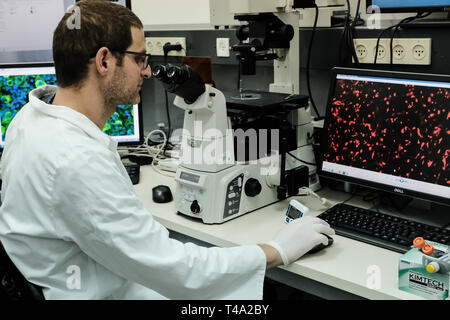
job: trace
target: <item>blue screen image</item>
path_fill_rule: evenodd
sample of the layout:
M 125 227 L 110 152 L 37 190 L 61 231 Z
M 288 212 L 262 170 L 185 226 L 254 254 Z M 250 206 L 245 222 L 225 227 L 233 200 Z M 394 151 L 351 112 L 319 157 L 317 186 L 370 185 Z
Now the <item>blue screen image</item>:
M 381 8 L 385 8 L 404 7 L 404 8 L 411 7 L 419 7 L 442 6 L 450 6 L 450 0 L 372 0 L 372 4 L 373 6 L 377 6 Z
M 1 130 L 2 137 L 0 141 L 4 141 L 6 131 L 13 118 L 17 113 L 28 101 L 29 92 L 34 89 L 44 85 L 56 85 L 56 76 L 53 74 L 40 74 L 36 75 L 22 75 L 0 76 L 0 108 Z
M 29 99 L 29 94 L 32 90 L 45 85 L 57 85 L 56 75 L 53 73 L 49 74 L 45 73 L 29 74 L 14 74 L 8 73 L 8 69 L 2 69 L 3 74 L 0 74 L 0 125 L 1 129 L 0 136 L 0 148 L 2 148 L 6 137 L 6 132 L 11 122 L 15 116 L 24 105 L 28 103 Z M 139 131 L 135 124 L 138 120 L 139 114 L 135 114 L 134 106 L 131 104 L 126 105 L 119 105 L 114 114 L 107 122 L 103 130 L 104 133 L 112 137 L 116 137 L 119 142 L 139 141 Z

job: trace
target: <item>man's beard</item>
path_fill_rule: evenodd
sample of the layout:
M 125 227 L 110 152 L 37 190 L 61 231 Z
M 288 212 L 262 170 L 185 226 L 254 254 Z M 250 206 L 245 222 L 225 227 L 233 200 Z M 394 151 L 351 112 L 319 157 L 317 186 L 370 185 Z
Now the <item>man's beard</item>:
M 102 89 L 104 100 L 104 113 L 108 118 L 112 116 L 116 110 L 118 105 L 137 104 L 140 100 L 139 92 L 137 88 L 128 87 L 126 78 L 124 77 L 122 72 L 117 68 L 110 83 L 106 84 Z

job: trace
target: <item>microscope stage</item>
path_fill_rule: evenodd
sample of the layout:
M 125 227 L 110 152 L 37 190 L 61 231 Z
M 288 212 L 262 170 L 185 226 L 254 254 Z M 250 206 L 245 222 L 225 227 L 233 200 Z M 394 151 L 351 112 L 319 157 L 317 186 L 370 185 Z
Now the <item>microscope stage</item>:
M 309 97 L 305 95 L 285 94 L 260 91 L 253 91 L 247 90 L 242 92 L 234 91 L 236 92 L 223 92 L 226 98 L 227 108 L 248 111 L 252 111 L 268 113 L 276 111 L 281 111 L 292 110 L 308 106 L 308 101 Z

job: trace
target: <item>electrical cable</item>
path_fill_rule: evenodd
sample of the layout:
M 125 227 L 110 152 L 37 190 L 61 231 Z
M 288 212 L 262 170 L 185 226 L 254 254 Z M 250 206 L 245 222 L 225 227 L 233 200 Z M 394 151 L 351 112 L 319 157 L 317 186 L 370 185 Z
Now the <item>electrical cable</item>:
M 153 158 L 151 165 L 154 171 L 160 174 L 165 176 L 174 177 L 174 174 L 171 174 L 164 172 L 157 167 L 158 160 L 161 160 L 161 155 L 166 146 L 168 141 L 166 134 L 163 130 L 157 129 L 150 132 L 145 139 L 143 144 L 134 148 L 118 149 L 121 157 L 124 157 L 132 155 L 140 157 L 149 157 Z M 163 140 L 159 145 L 155 146 L 149 146 L 148 142 L 151 136 L 156 133 L 162 134 Z M 131 151 L 133 152 L 120 153 L 121 150 Z M 164 154 L 162 159 L 166 158 Z
M 349 198 L 342 202 L 342 204 L 344 204 L 354 198 L 356 195 L 355 193 L 351 193 L 351 196 Z
M 316 166 L 316 164 L 314 163 L 309 162 L 302 160 L 295 156 L 290 152 L 287 152 L 289 155 L 298 161 L 299 161 L 308 165 Z
M 312 196 L 319 200 L 321 203 L 323 207 L 328 208 L 332 207 L 333 205 L 329 200 L 319 195 L 311 189 L 309 187 L 303 186 L 305 187 L 301 187 L 300 190 L 300 191 L 304 193 L 299 193 L 293 196 Z M 319 191 L 318 189 L 317 193 Z
M 350 4 L 348 0 L 347 2 L 347 14 L 344 22 L 344 26 L 339 43 L 340 43 L 339 50 L 339 61 L 341 65 L 341 66 L 346 63 L 344 62 L 343 64 L 342 59 L 342 47 L 345 42 L 344 41 L 347 30 L 346 29 L 348 25 L 350 17 Z
M 158 159 L 162 149 L 167 142 L 167 140 L 164 132 L 158 129 L 150 132 L 145 139 L 143 144 L 135 147 L 119 147 L 118 152 L 121 158 L 122 159 L 131 156 L 139 157 L 140 158 L 144 157 L 148 157 L 152 159 L 152 165 Z M 163 137 L 163 142 L 155 146 L 156 145 L 149 146 L 148 143 L 151 135 L 156 133 L 161 133 Z M 148 161 L 143 160 L 144 162 Z
M 366 202 L 371 202 L 376 200 L 380 198 L 380 195 L 374 192 L 370 192 L 362 196 L 362 200 Z
M 351 58 L 353 59 L 356 65 L 359 65 L 359 60 L 355 48 L 354 43 L 355 31 L 355 27 L 359 21 L 363 21 L 359 17 L 360 0 L 358 2 L 355 17 L 351 20 L 351 10 L 350 1 L 346 0 L 347 6 L 347 14 L 344 22 L 344 26 L 343 31 L 341 35 L 339 51 L 339 61 L 341 65 L 345 65 L 345 59 L 346 58 L 342 59 L 342 53 L 344 44 L 345 48 L 350 51 Z M 347 54 L 344 55 L 347 56 Z
M 311 104 L 317 116 L 316 120 L 320 120 L 324 118 L 322 117 L 321 117 L 314 100 L 312 95 L 310 79 L 310 69 L 311 55 L 314 37 L 317 26 L 318 19 L 319 13 L 319 9 L 317 5 L 315 3 L 315 16 L 314 23 L 313 27 L 309 44 L 307 59 L 306 74 L 307 85 L 308 93 L 310 98 Z
M 378 56 L 378 52 L 381 39 L 384 34 L 389 31 L 395 28 L 399 25 L 400 25 L 406 21 L 407 21 L 412 18 L 415 18 L 413 17 L 408 17 L 403 19 L 398 23 L 382 30 L 377 39 L 375 50 L 374 60 L 373 64 L 376 65 Z
M 420 12 L 415 15 L 417 16 L 413 16 L 402 19 L 398 24 L 396 24 L 384 29 L 379 35 L 377 39 L 375 50 L 374 63 L 372 64 L 376 65 L 377 60 L 378 56 L 378 52 L 380 41 L 383 35 L 387 32 L 395 28 L 400 25 L 405 24 L 403 23 L 408 23 L 418 18 L 421 18 L 421 12 Z
M 350 26 L 348 34 L 349 38 L 348 41 L 348 45 L 350 46 L 352 54 L 355 60 L 355 64 L 359 66 L 359 60 L 357 55 L 356 52 L 354 44 L 355 32 L 355 26 L 359 18 L 359 11 L 361 3 L 361 0 L 358 0 L 355 14 Z M 350 6 L 349 9 L 350 11 Z
M 168 140 L 170 140 L 171 132 L 171 119 L 169 109 L 168 97 L 168 93 L 167 90 L 164 90 L 165 97 L 166 115 L 168 123 L 167 141 Z M 164 65 L 168 66 L 167 65 L 167 59 L 168 51 L 164 50 Z M 165 144 L 164 150 L 163 154 L 165 155 L 167 144 Z
M 238 68 L 237 87 L 238 92 L 240 91 L 241 87 L 241 63 L 239 60 L 238 64 Z
M 428 16 L 432 13 L 430 12 L 426 13 L 418 13 L 418 15 L 414 17 L 409 17 L 411 18 L 407 20 L 407 18 L 405 19 L 406 21 L 398 23 L 394 29 L 394 31 L 391 36 L 390 41 L 390 68 L 392 71 L 393 67 L 393 41 L 395 37 L 396 34 L 399 30 L 403 24 L 408 23 L 419 18 L 423 18 Z
M 355 16 L 353 21 L 352 23 L 352 27 L 354 27 L 360 19 L 360 15 L 359 13 L 361 2 L 361 0 L 358 0 L 356 8 Z
M 172 131 L 171 126 L 171 119 L 169 110 L 168 95 L 167 90 L 164 90 L 165 94 L 166 116 L 167 116 L 168 126 L 167 139 L 167 143 L 165 144 L 163 153 L 165 157 L 166 155 L 167 147 L 169 146 L 173 146 L 170 142 L 171 135 Z M 171 51 L 180 51 L 184 48 L 179 44 L 172 45 L 169 41 L 163 46 L 164 58 L 164 64 L 167 65 L 168 57 L 168 53 Z
M 352 198 L 356 196 L 357 197 L 361 197 L 361 199 L 365 202 L 372 202 L 377 200 L 380 198 L 380 194 L 378 192 L 374 191 L 362 192 L 358 192 L 355 187 L 355 191 L 348 192 L 352 195 L 352 197 L 344 201 L 346 202 L 350 200 Z M 332 190 L 340 192 L 347 192 L 341 188 L 336 187 L 342 185 L 344 185 L 339 182 L 335 182 L 337 183 L 333 186 L 329 184 L 328 187 Z M 359 186 L 354 186 L 357 187 Z

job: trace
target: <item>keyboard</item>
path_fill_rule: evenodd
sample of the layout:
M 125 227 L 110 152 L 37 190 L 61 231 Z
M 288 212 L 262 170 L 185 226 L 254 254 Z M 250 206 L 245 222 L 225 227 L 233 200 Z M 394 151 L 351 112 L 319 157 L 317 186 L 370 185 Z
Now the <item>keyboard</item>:
M 133 185 L 139 183 L 140 175 L 140 165 L 133 163 L 125 163 L 124 166 L 131 180 Z
M 422 237 L 427 240 L 450 245 L 450 230 L 421 223 L 370 210 L 360 208 L 345 204 L 338 204 L 322 213 L 318 217 L 328 222 L 332 228 L 336 230 L 336 234 L 397 252 L 404 253 L 408 251 L 413 243 L 414 238 L 418 237 Z

